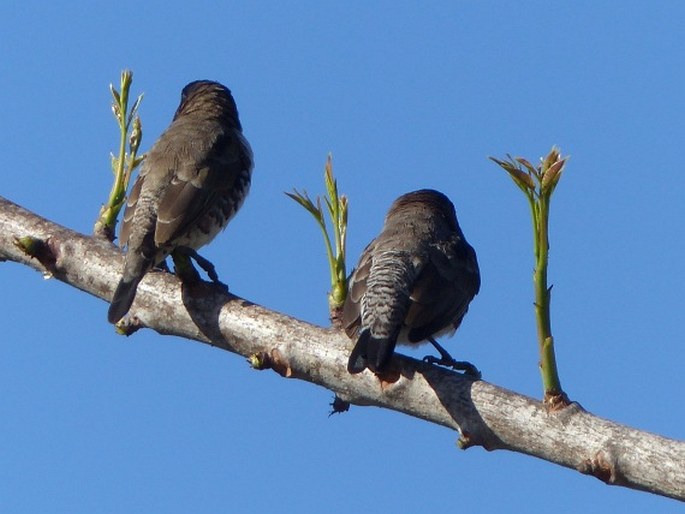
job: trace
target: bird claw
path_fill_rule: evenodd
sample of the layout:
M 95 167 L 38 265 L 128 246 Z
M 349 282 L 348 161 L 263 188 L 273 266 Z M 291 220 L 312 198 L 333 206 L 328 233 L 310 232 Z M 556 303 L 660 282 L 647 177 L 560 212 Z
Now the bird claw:
M 200 267 L 202 269 L 206 272 L 208 277 L 212 282 L 216 286 L 220 288 L 224 293 L 228 293 L 229 289 L 228 285 L 222 282 L 219 278 L 214 265 L 210 261 L 205 258 L 201 256 L 195 251 L 191 256 Z
M 472 377 L 476 379 L 481 379 L 481 373 L 476 366 L 466 361 L 457 361 L 451 358 L 440 357 L 440 358 L 430 355 L 423 357 L 423 361 L 429 364 L 433 364 L 451 368 L 458 371 L 463 371 L 464 375 Z
M 197 263 L 207 274 L 209 278 L 212 282 L 220 284 L 221 283 L 216 272 L 215 267 L 211 262 L 204 258 L 199 255 L 195 255 L 194 258 Z
M 424 357 L 423 361 L 431 364 L 435 364 L 451 368 L 458 371 L 463 371 L 465 375 L 470 376 L 478 380 L 481 378 L 481 373 L 474 365 L 466 361 L 457 361 L 451 357 L 451 355 L 432 337 L 428 339 L 428 340 L 440 354 L 440 359 L 431 355 Z
M 190 261 L 195 261 L 200 268 L 204 271 L 212 282 L 221 286 L 228 290 L 228 287 L 220 281 L 214 265 L 207 259 L 198 254 L 196 250 L 188 247 L 179 247 L 174 252 L 171 257 L 177 257 L 179 254 L 184 256 Z M 197 276 L 197 272 L 193 269 L 193 270 Z M 176 258 L 174 258 L 174 262 L 176 263 Z M 200 279 L 198 275 L 196 279 Z M 189 265 L 192 269 L 192 264 Z
M 207 259 L 198 254 L 196 250 L 190 249 L 184 249 L 187 255 L 197 263 L 199 267 L 205 271 L 212 282 L 219 283 L 219 279 L 214 265 Z

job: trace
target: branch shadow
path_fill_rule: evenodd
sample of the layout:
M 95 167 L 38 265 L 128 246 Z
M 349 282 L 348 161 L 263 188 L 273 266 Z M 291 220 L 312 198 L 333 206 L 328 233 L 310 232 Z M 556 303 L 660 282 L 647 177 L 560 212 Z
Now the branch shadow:
M 473 400 L 472 389 L 482 380 L 439 366 L 430 364 L 407 357 L 401 356 L 407 363 L 402 365 L 403 371 L 411 369 L 412 373 L 420 373 L 434 392 L 436 396 L 451 418 L 458 427 L 461 434 L 457 444 L 462 449 L 466 449 L 472 446 L 480 446 L 489 451 L 506 448 L 506 443 L 490 428 L 481 415 Z
M 219 283 L 200 281 L 187 283 L 183 282 L 181 291 L 182 301 L 190 317 L 200 332 L 209 340 L 211 345 L 235 352 L 235 348 L 231 341 L 222 334 L 220 324 L 220 312 L 225 305 L 230 302 L 239 302 L 243 306 L 255 305 L 253 303 L 230 293 L 225 285 Z

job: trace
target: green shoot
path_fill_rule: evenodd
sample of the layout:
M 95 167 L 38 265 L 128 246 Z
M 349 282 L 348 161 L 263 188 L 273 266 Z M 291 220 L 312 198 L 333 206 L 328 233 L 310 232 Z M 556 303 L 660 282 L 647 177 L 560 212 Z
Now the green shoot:
M 568 404 L 568 399 L 562 388 L 558 374 L 554 349 L 554 339 L 552 335 L 550 310 L 551 292 L 547 278 L 549 250 L 549 239 L 548 235 L 550 202 L 553 193 L 562 175 L 568 156 L 562 158 L 558 147 L 553 147 L 549 154 L 541 160 L 537 168 L 524 158 L 507 156 L 508 160 L 504 161 L 491 157 L 490 158 L 507 172 L 517 186 L 526 196 L 530 206 L 533 225 L 535 264 L 534 274 L 535 304 L 541 372 L 544 392 L 544 402 L 554 408 L 560 408 Z
M 333 174 L 332 157 L 329 153 L 325 167 L 324 178 L 326 190 L 324 201 L 333 231 L 333 241 L 329 235 L 323 207 L 319 196 L 313 202 L 305 191 L 300 192 L 295 189 L 293 193 L 284 193 L 295 201 L 309 212 L 314 218 L 322 232 L 327 255 L 330 273 L 331 290 L 328 296 L 328 300 L 331 318 L 334 324 L 339 323 L 343 304 L 344 304 L 347 291 L 347 279 L 345 259 L 345 248 L 348 210 L 348 201 L 346 196 L 339 194 L 337 184 Z
M 142 125 L 137 112 L 143 96 L 139 95 L 129 110 L 128 104 L 130 87 L 132 83 L 133 75 L 131 71 L 125 70 L 121 73 L 120 92 L 110 83 L 110 91 L 113 97 L 112 110 L 119 127 L 120 133 L 119 152 L 118 156 L 111 155 L 111 164 L 114 177 L 114 182 L 107 202 L 101 209 L 94 227 L 95 235 L 105 237 L 110 241 L 114 241 L 117 218 L 126 198 L 126 193 L 133 172 L 143 160 L 144 156 L 137 155 L 142 138 Z M 128 143 L 128 153 L 125 151 Z

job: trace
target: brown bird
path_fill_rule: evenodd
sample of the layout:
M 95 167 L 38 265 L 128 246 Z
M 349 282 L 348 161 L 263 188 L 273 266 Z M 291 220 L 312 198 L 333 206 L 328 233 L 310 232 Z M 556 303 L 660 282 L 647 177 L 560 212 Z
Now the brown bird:
M 253 165 L 253 155 L 249 144 L 243 136 L 236 105 L 229 89 L 217 82 L 202 80 L 189 83 L 182 91 L 180 104 L 170 125 L 147 154 L 127 202 L 120 233 L 120 246 L 128 246 L 122 277 L 114 294 L 108 313 L 108 320 L 114 324 L 127 313 L 133 302 L 138 284 L 149 270 L 161 264 L 171 253 L 181 253 L 193 257 L 206 269 L 213 280 L 218 280 L 213 270 L 207 268 L 208 262 L 200 258 L 195 251 L 212 240 L 228 223 L 244 202 L 249 190 Z
M 480 276 L 475 251 L 467 242 L 459 226 L 453 204 L 445 195 L 437 191 L 426 189 L 404 194 L 392 204 L 380 235 L 367 246 L 350 278 L 348 293 L 343 310 L 343 325 L 349 337 L 356 341 L 348 362 L 348 372 L 357 374 L 367 368 L 374 372 L 382 371 L 390 360 L 397 343 L 413 344 L 430 341 L 440 353 L 441 358 L 427 357 L 423 360 L 460 369 L 479 376 L 477 369 L 469 363 L 455 361 L 434 339 L 446 333 L 453 333 L 459 326 L 472 300 L 480 289 Z

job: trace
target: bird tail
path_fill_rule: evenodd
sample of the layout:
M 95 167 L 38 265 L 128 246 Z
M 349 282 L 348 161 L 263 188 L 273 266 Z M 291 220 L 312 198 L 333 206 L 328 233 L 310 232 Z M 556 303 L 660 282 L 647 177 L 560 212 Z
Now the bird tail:
M 108 312 L 108 322 L 115 323 L 125 316 L 129 310 L 134 300 L 138 285 L 151 265 L 151 261 L 147 259 L 136 259 L 135 262 L 131 262 L 130 256 L 127 256 L 122 277 L 114 293 Z
M 142 278 L 137 277 L 133 280 L 121 279 L 116 289 L 108 311 L 108 321 L 111 323 L 115 323 L 125 316 L 129 310 L 134 300 L 138 284 Z
M 359 373 L 368 367 L 373 372 L 381 371 L 386 366 L 393 354 L 396 342 L 396 337 L 377 338 L 372 336 L 369 329 L 365 329 L 361 333 L 350 355 L 347 367 L 348 371 L 352 374 Z

